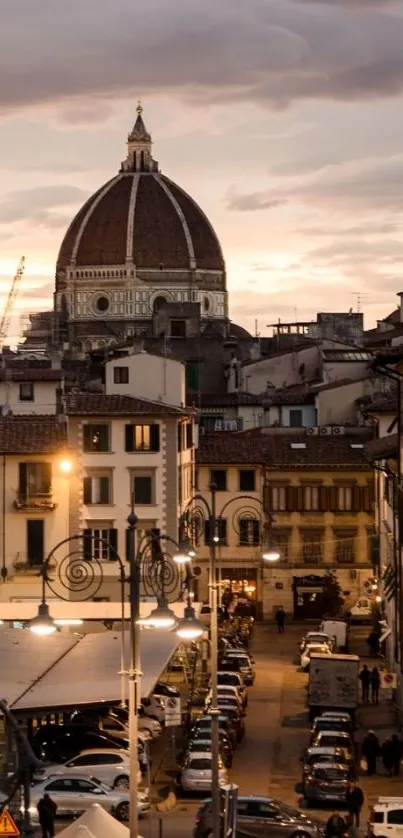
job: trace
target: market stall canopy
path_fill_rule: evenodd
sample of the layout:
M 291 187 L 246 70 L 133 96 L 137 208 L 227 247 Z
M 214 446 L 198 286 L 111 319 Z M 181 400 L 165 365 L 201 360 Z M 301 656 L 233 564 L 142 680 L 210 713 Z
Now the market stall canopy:
M 95 803 L 91 807 L 72 823 L 58 834 L 58 838 L 89 838 L 125 838 L 129 838 L 129 829 L 102 808 L 101 804 Z
M 121 697 L 121 656 L 123 642 L 125 669 L 128 665 L 129 638 L 127 632 L 106 632 L 82 635 L 70 634 L 57 634 L 46 637 L 39 637 L 26 630 L 2 630 L 0 632 L 1 698 L 5 699 L 12 710 L 24 710 L 69 707 L 92 703 L 119 701 Z M 170 661 L 180 641 L 175 633 L 166 631 L 142 631 L 140 637 L 140 650 L 142 671 L 141 686 L 141 697 L 147 697 Z

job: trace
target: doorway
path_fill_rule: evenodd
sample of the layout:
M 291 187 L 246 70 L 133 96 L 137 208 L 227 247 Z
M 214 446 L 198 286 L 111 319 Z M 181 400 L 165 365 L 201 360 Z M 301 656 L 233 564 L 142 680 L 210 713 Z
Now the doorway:
M 27 561 L 30 567 L 35 567 L 40 566 L 44 560 L 44 520 L 32 519 L 27 520 Z

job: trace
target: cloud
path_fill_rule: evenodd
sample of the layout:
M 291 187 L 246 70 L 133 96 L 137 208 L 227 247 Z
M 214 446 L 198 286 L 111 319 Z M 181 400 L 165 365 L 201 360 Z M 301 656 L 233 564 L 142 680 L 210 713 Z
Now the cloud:
M 372 212 L 374 209 L 403 210 L 403 191 L 401 187 L 403 180 L 403 156 L 397 156 L 380 162 L 368 163 L 360 167 L 354 166 L 337 167 L 314 178 L 306 178 L 294 186 L 288 188 L 272 189 L 249 193 L 240 194 L 233 188 L 226 194 L 226 208 L 243 212 L 250 210 L 266 210 L 281 204 L 296 202 L 335 212 L 340 212 L 345 215 L 350 211 L 358 210 L 362 213 Z
M 28 219 L 36 225 L 57 229 L 66 227 L 70 220 L 69 216 L 53 211 L 59 207 L 81 204 L 88 196 L 88 192 L 75 186 L 63 185 L 49 185 L 12 192 L 6 195 L 0 206 L 0 224 L 10 224 Z
M 169 93 L 192 103 L 247 100 L 278 108 L 300 99 L 367 100 L 403 94 L 403 59 L 401 54 L 403 19 L 384 3 L 360 3 L 360 13 L 351 13 L 347 2 L 294 3 L 283 0 L 225 0 L 207 0 L 199 6 L 184 0 L 148 0 L 140 15 L 132 0 L 70 0 L 70 4 L 50 3 L 46 0 L 2 0 L 2 25 L 0 35 L 0 75 L 7 79 L 0 92 L 0 110 L 10 111 L 37 103 L 69 101 L 66 119 L 81 119 L 82 107 L 77 112 L 71 103 L 74 97 L 103 98 L 110 101 L 125 96 Z M 93 120 L 99 119 L 98 102 L 91 110 Z
M 76 128 L 79 126 L 83 127 L 105 122 L 110 118 L 113 113 L 113 107 L 106 102 L 92 103 L 88 102 L 86 103 L 79 103 L 75 106 L 68 107 L 60 110 L 58 116 L 58 121 L 62 124 Z
M 324 227 L 314 226 L 305 228 L 301 227 L 296 231 L 300 235 L 308 237 L 321 238 L 321 237 L 334 238 L 356 236 L 366 236 L 370 235 L 375 237 L 387 235 L 401 231 L 402 227 L 398 222 L 386 221 L 384 222 L 380 221 L 368 222 L 361 225 L 352 225 L 348 227 Z
M 360 264 L 366 264 L 373 265 L 375 263 L 379 265 L 384 264 L 393 264 L 403 261 L 403 243 L 397 240 L 387 239 L 379 241 L 370 241 L 362 239 L 349 241 L 337 242 L 311 250 L 307 255 L 307 259 L 315 263 L 319 262 L 323 264 L 340 266 L 345 265 L 350 266 Z

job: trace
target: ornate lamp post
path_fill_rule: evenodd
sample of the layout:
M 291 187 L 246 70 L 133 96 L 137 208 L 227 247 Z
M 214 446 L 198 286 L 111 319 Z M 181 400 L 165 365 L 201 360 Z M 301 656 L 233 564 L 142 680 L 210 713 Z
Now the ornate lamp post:
M 118 563 L 121 595 L 122 646 L 121 653 L 121 674 L 123 680 L 125 672 L 124 648 L 125 586 L 129 585 L 130 616 L 129 621 L 130 655 L 128 675 L 129 679 L 129 716 L 130 804 L 129 825 L 131 838 L 138 838 L 138 817 L 137 812 L 138 790 L 137 770 L 138 754 L 138 712 L 141 696 L 140 684 L 141 670 L 139 634 L 141 625 L 163 630 L 172 629 L 178 624 L 175 614 L 170 608 L 167 597 L 180 588 L 180 575 L 179 566 L 175 559 L 179 558 L 179 564 L 184 564 L 184 551 L 173 538 L 155 533 L 146 534 L 137 545 L 137 527 L 138 519 L 133 507 L 127 519 L 127 548 L 128 570 L 117 552 L 107 540 L 86 534 L 76 535 L 59 543 L 46 558 L 41 568 L 42 584 L 42 598 L 37 617 L 31 621 L 30 628 L 35 634 L 48 635 L 55 631 L 57 621 L 52 620 L 46 598 L 47 587 L 60 598 L 66 600 L 85 601 L 93 598 L 103 585 L 104 573 L 100 556 L 105 555 Z M 140 620 L 140 585 L 148 592 L 152 592 L 157 598 L 157 606 L 146 619 Z M 161 548 L 164 543 L 175 549 L 172 555 Z M 121 698 L 123 704 L 125 699 L 124 683 L 122 679 Z M 59 554 L 67 546 L 68 553 L 59 558 Z M 192 630 L 197 631 L 198 627 L 195 620 Z M 55 570 L 56 578 L 50 575 Z M 72 623 L 64 620 L 64 625 Z M 188 619 L 189 629 L 192 621 Z
M 208 523 L 208 536 L 210 552 L 209 561 L 209 580 L 211 615 L 210 641 L 211 661 L 211 684 L 212 698 L 210 712 L 211 717 L 212 741 L 212 838 L 220 838 L 220 800 L 219 777 L 219 723 L 217 667 L 218 663 L 218 593 L 217 570 L 217 547 L 220 541 L 220 522 L 230 506 L 241 501 L 253 502 L 236 510 L 235 514 L 239 519 L 242 514 L 250 519 L 263 519 L 263 539 L 262 560 L 272 562 L 281 558 L 272 536 L 273 516 L 268 512 L 260 498 L 252 495 L 243 494 L 230 498 L 217 514 L 216 500 L 217 488 L 213 482 L 210 486 L 210 498 L 209 502 L 200 492 L 194 495 L 180 519 L 179 529 L 181 542 L 195 534 L 199 536 L 204 523 Z M 237 531 L 235 519 L 234 525 Z

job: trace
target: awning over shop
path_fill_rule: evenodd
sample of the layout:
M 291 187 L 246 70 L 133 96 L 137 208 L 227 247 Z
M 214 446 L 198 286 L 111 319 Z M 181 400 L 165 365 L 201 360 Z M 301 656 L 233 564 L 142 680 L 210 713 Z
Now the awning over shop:
M 122 638 L 124 642 L 126 667 L 128 663 L 128 633 L 106 632 L 85 635 L 59 634 L 48 637 L 39 637 L 28 631 L 2 629 L 0 633 L 1 697 L 5 699 L 12 710 L 46 709 L 77 706 L 82 704 L 119 701 L 121 696 L 121 680 L 119 676 L 121 664 Z M 142 697 L 148 696 L 172 657 L 179 643 L 178 637 L 171 632 L 142 631 L 140 642 L 141 665 L 142 669 L 141 690 Z
M 96 620 L 117 622 L 121 620 L 122 607 L 120 602 L 106 601 L 97 602 L 89 601 L 80 602 L 66 601 L 48 596 L 47 601 L 52 619 L 67 619 L 79 616 L 82 620 Z M 41 596 L 28 599 L 18 598 L 5 602 L 0 602 L 0 620 L 7 621 L 26 622 L 34 618 L 37 614 Z M 140 601 L 140 616 L 145 617 L 158 604 L 153 597 L 148 600 Z M 183 617 L 185 602 L 170 603 L 170 607 L 178 618 Z M 124 602 L 124 616 L 128 621 L 130 614 L 130 602 Z M 193 604 L 197 616 L 200 612 L 201 604 L 197 602 Z

